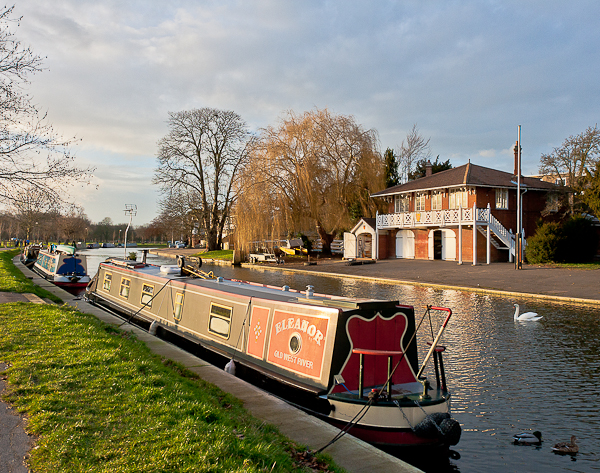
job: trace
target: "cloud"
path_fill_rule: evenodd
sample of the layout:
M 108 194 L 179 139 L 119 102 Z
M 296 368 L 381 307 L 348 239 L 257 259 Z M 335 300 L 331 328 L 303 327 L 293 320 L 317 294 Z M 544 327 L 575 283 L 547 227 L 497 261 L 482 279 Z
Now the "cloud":
M 104 166 L 117 169 L 130 159 L 148 176 L 155 164 L 156 142 L 166 134 L 167 112 L 206 106 L 237 111 L 253 130 L 273 124 L 286 109 L 300 112 L 317 107 L 355 116 L 364 127 L 378 129 L 383 149 L 399 145 L 415 122 L 430 142 L 433 154 L 459 165 L 469 160 L 511 171 L 511 156 L 503 152 L 515 143 L 518 124 L 523 128 L 524 169 L 536 169 L 540 154 L 598 121 L 600 92 L 596 84 L 600 66 L 600 31 L 596 26 L 600 4 L 591 0 L 568 4 L 557 1 L 506 2 L 384 1 L 373 3 L 350 0 L 342 2 L 257 0 L 253 1 L 152 1 L 30 0 L 16 6 L 15 14 L 24 16 L 16 35 L 46 59 L 47 70 L 33 78 L 30 91 L 60 132 L 83 139 L 82 152 L 91 149 Z M 106 187 L 129 198 L 132 190 L 147 198 L 149 183 L 127 182 L 99 168 L 98 175 L 103 176 L 99 196 Z M 94 203 L 88 198 L 85 209 L 91 214 Z

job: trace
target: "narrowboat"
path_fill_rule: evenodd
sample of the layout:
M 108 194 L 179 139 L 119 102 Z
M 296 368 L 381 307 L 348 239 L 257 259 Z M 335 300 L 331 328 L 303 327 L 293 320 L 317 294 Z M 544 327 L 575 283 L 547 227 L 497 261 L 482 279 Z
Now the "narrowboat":
M 218 277 L 202 272 L 200 259 L 178 257 L 178 265 L 161 266 L 112 258 L 102 262 L 86 290 L 86 300 L 130 318 L 139 318 L 166 331 L 177 333 L 211 351 L 223 355 L 259 376 L 265 376 L 316 399 L 324 408 L 317 413 L 330 423 L 372 444 L 393 447 L 420 446 L 433 447 L 455 445 L 461 437 L 460 423 L 450 417 L 450 393 L 447 388 L 442 356 L 444 349 L 438 342 L 450 318 L 451 309 L 428 307 L 428 311 L 443 314 L 443 322 L 422 363 L 418 363 L 414 308 L 395 301 L 347 298 L 316 293 L 311 285 L 302 291 Z M 430 360 L 435 367 L 435 383 L 422 375 Z
M 39 250 L 38 256 L 33 266 L 33 270 L 41 276 L 59 286 L 70 288 L 85 288 L 90 281 L 87 271 L 87 262 L 85 256 L 76 254 L 76 248 L 68 245 L 52 245 L 45 249 Z
M 35 263 L 38 257 L 39 252 L 42 248 L 42 244 L 30 244 L 23 248 L 23 251 L 20 256 L 20 260 L 27 268 L 31 269 Z

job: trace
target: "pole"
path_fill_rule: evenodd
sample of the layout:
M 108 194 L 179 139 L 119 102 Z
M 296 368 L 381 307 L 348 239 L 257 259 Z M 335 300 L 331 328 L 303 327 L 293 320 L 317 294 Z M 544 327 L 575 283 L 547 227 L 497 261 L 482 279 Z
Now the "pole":
M 124 259 L 127 259 L 127 234 L 132 222 L 132 217 L 137 214 L 137 206 L 134 204 L 126 204 L 125 212 L 126 216 L 128 214 L 130 218 L 129 223 L 125 231 L 124 242 Z
M 522 237 L 521 204 L 521 125 L 518 125 L 518 140 L 517 145 L 518 158 L 517 169 L 518 173 L 517 184 L 517 252 L 517 256 L 516 261 L 518 270 L 522 269 Z

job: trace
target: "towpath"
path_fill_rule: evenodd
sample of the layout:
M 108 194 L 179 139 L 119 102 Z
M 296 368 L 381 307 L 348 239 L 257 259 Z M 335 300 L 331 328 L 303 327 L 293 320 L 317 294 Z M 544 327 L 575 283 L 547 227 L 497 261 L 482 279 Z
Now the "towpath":
M 303 261 L 287 262 L 283 264 L 257 263 L 275 270 L 286 270 L 316 272 L 338 277 L 353 277 L 397 283 L 440 287 L 518 297 L 547 299 L 565 302 L 600 305 L 600 269 L 577 269 L 545 266 L 523 265 L 523 269 L 517 271 L 512 263 L 500 263 L 475 265 L 469 264 L 460 265 L 455 262 L 441 261 L 395 259 L 381 260 L 373 264 L 351 265 L 339 258 L 313 258 L 314 265 L 306 266 Z M 177 254 L 189 255 L 199 251 L 191 249 L 165 249 L 152 251 L 152 253 L 173 257 Z

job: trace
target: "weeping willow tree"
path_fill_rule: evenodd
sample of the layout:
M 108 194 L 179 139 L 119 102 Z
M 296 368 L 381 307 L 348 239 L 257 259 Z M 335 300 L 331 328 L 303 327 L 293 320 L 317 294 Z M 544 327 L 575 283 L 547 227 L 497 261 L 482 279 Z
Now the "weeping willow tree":
M 366 130 L 351 116 L 335 115 L 325 109 L 311 111 L 298 115 L 291 111 L 286 113 L 277 126 L 265 128 L 250 148 L 249 159 L 241 174 L 240 184 L 242 188 L 236 207 L 238 238 L 241 243 L 255 240 L 284 238 L 296 232 L 308 233 L 317 232 L 325 252 L 329 251 L 331 241 L 345 229 L 349 228 L 357 216 L 373 216 L 376 210 L 375 203 L 369 198 L 370 194 L 384 188 L 384 163 L 378 148 L 378 140 L 376 130 Z

